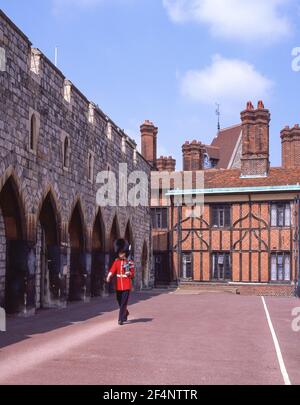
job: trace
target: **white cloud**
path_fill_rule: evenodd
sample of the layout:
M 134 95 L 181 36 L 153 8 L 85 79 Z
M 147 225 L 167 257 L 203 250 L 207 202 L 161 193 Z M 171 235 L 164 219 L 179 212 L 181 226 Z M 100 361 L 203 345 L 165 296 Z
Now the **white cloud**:
M 271 95 L 274 83 L 269 79 L 256 70 L 254 66 L 244 61 L 236 59 L 227 59 L 215 54 L 211 65 L 201 70 L 190 70 L 183 75 L 180 80 L 182 94 L 190 100 L 211 105 L 219 101 L 222 105 L 222 110 L 229 112 L 234 111 L 244 105 L 249 100 L 257 100 L 262 99 L 267 101 Z
M 289 20 L 283 12 L 284 7 L 292 0 L 163 0 L 163 4 L 172 20 L 177 23 L 192 21 L 209 25 L 211 33 L 215 36 L 227 39 L 232 39 L 237 41 L 250 42 L 258 40 L 263 43 L 267 43 L 276 41 L 289 35 L 292 30 L 292 26 Z

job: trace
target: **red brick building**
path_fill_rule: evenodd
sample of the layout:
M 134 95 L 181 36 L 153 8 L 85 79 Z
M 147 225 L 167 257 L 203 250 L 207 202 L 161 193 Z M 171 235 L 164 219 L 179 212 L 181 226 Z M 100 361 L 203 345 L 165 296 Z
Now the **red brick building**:
M 300 129 L 298 125 L 291 129 L 287 127 L 281 132 L 283 161 L 281 167 L 270 168 L 269 155 L 269 133 L 270 113 L 260 101 L 255 109 L 250 101 L 241 115 L 241 124 L 220 132 L 210 148 L 196 141 L 183 145 L 183 166 L 185 171 L 204 172 L 204 186 L 187 191 L 172 187 L 168 190 L 161 190 L 160 202 L 152 201 L 152 238 L 156 284 L 181 283 L 198 287 L 211 285 L 223 288 L 233 288 L 240 293 L 290 295 L 296 292 L 299 273 L 299 232 L 300 158 Z M 160 171 L 164 170 L 175 173 L 175 162 L 171 157 L 155 160 L 155 152 L 157 137 L 157 127 L 151 137 L 143 138 L 143 150 L 151 151 L 147 159 L 152 162 L 155 169 Z M 202 195 L 204 199 L 203 212 L 185 205 L 176 204 L 176 198 L 185 194 Z M 211 153 L 218 161 L 214 169 L 205 170 L 205 155 Z M 169 204 L 164 205 L 169 197 Z

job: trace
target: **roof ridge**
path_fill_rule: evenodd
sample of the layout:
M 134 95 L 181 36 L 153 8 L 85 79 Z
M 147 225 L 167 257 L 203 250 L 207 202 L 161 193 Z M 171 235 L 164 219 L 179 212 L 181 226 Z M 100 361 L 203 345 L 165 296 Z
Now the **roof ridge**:
M 242 127 L 242 124 L 240 123 L 238 124 L 237 124 L 227 127 L 223 128 L 222 127 L 218 133 L 231 129 L 239 127 Z

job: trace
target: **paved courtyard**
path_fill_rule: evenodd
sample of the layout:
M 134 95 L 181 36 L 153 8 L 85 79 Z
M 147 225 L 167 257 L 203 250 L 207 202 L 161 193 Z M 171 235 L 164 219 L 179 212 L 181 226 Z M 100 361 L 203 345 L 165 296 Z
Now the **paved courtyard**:
M 0 333 L 0 384 L 182 384 L 188 385 L 209 384 L 300 384 L 300 333 L 292 330 L 292 309 L 300 306 L 300 300 L 293 298 L 265 298 L 265 304 L 261 297 L 246 297 L 223 293 L 212 293 L 190 294 L 174 292 L 170 293 L 133 293 L 130 306 L 131 322 L 123 326 L 117 326 L 117 309 L 114 297 L 94 300 L 87 304 L 79 303 L 73 304 L 66 309 L 42 311 L 32 318 L 8 320 L 8 333 Z

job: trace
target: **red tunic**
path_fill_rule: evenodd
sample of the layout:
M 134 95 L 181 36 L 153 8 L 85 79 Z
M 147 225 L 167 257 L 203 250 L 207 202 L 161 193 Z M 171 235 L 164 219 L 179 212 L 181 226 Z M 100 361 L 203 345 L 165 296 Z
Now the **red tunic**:
M 134 263 L 132 260 L 124 259 L 116 259 L 113 264 L 111 268 L 109 274 L 110 272 L 112 276 L 116 276 L 115 287 L 117 291 L 124 291 L 131 290 L 132 286 L 132 282 L 131 281 L 134 277 Z M 129 272 L 130 272 L 130 276 L 128 276 L 124 273 Z

